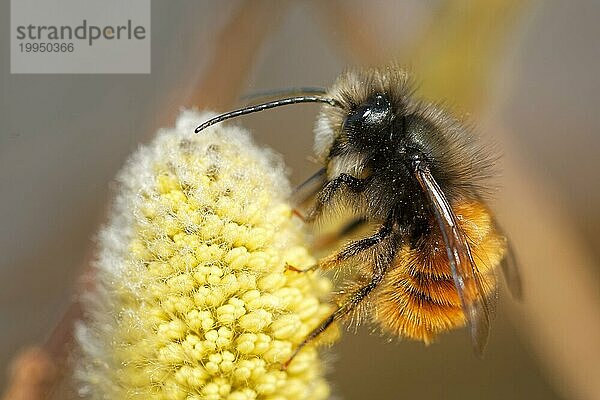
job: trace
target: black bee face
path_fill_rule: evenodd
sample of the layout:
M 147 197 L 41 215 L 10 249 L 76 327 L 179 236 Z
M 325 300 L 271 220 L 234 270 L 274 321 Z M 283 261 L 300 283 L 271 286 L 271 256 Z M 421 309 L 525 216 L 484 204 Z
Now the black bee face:
M 363 148 L 370 147 L 381 142 L 382 138 L 389 136 L 393 121 L 393 109 L 392 104 L 387 96 L 382 93 L 376 93 L 365 101 L 349 112 L 342 124 L 342 132 L 344 132 L 349 142 L 358 147 Z

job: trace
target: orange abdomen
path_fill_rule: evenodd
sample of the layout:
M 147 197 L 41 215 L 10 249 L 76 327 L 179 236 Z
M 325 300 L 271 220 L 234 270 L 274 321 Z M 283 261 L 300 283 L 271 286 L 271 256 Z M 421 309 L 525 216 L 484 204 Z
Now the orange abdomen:
M 433 232 L 415 248 L 403 247 L 399 252 L 393 266 L 386 276 L 380 287 L 379 292 L 374 298 L 375 308 L 374 318 L 386 333 L 422 341 L 428 343 L 432 342 L 439 333 L 464 326 L 465 319 L 452 276 L 443 240 L 439 234 Z M 506 249 L 506 240 L 495 228 L 489 211 L 483 203 L 479 202 L 457 204 L 453 207 L 461 228 L 467 238 L 486 297 L 492 295 L 496 288 L 494 270 L 501 261 Z

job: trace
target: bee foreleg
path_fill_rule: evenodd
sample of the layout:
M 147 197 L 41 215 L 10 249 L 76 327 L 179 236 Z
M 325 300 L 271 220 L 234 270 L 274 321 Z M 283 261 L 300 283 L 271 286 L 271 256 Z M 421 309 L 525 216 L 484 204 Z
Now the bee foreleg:
M 299 268 L 297 267 L 286 263 L 285 268 L 290 271 L 302 273 L 313 271 L 319 268 L 319 264 L 315 264 L 310 266 L 306 268 Z
M 390 218 L 381 226 L 377 232 L 372 235 L 350 243 L 346 245 L 343 249 L 338 252 L 324 258 L 319 261 L 318 266 L 325 269 L 333 267 L 339 263 L 357 255 L 379 244 L 392 233 L 393 220 Z
M 336 232 L 326 235 L 319 237 L 313 244 L 313 249 L 320 250 L 326 248 L 332 245 L 341 239 L 351 234 L 352 234 L 360 228 L 364 226 L 367 221 L 366 217 L 360 217 L 352 220 Z
M 325 248 L 331 245 L 345 236 L 351 233 L 356 230 L 362 226 L 366 223 L 366 219 L 362 217 L 352 220 L 352 221 L 346 225 L 339 231 L 333 234 L 323 237 L 319 238 L 317 242 L 313 246 L 314 249 L 320 249 Z M 316 270 L 321 266 L 319 262 L 307 268 L 299 268 L 289 264 L 285 266 L 287 270 L 297 272 L 302 272 L 302 273 Z M 322 259 L 321 263 L 324 264 L 326 259 Z
M 322 212 L 324 207 L 329 204 L 337 192 L 344 187 L 348 188 L 355 193 L 359 193 L 363 191 L 364 187 L 364 180 L 345 173 L 341 173 L 337 177 L 326 183 L 317 196 L 314 206 L 306 217 L 306 221 L 314 221 Z

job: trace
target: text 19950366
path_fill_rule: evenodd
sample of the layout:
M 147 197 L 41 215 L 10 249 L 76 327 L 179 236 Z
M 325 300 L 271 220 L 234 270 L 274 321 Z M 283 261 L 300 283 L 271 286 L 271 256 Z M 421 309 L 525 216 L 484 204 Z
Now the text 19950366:
M 125 2 L 117 0 L 109 0 L 101 2 L 83 2 L 76 0 L 50 0 L 43 2 L 31 0 L 11 0 L 11 73 L 150 73 L 150 0 L 133 0 Z

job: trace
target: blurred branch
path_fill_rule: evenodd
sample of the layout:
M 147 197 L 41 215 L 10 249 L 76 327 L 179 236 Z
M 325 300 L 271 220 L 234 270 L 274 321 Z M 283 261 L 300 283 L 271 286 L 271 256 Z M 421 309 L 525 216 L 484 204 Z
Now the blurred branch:
M 192 95 L 185 103 L 191 106 L 221 111 L 228 109 L 235 103 L 239 96 L 260 52 L 260 48 L 265 39 L 276 27 L 282 19 L 282 15 L 289 3 L 285 1 L 262 0 L 256 1 L 245 1 L 226 27 L 221 31 L 215 42 L 215 53 L 210 64 L 201 78 L 200 83 L 196 86 Z
M 59 375 L 58 369 L 55 363 L 43 348 L 33 347 L 22 351 L 15 358 L 11 364 L 10 370 L 9 385 L 7 390 L 2 397 L 3 400 L 38 400 L 47 398 L 47 397 Z
M 329 31 L 336 32 L 336 37 L 341 45 L 351 57 L 356 59 L 363 66 L 375 66 L 384 64 L 389 61 L 385 50 L 374 44 L 379 43 L 378 37 L 373 29 L 368 29 L 365 25 L 364 16 L 356 8 L 348 6 L 348 3 L 340 0 L 329 0 L 315 3 L 321 9 Z
M 183 69 L 185 88 L 176 87 L 166 95 L 158 110 L 161 117 L 157 119 L 156 128 L 172 124 L 181 107 L 185 107 L 221 111 L 228 109 L 234 104 L 240 95 L 260 53 L 260 48 L 268 36 L 280 24 L 283 15 L 290 3 L 286 1 L 268 0 L 243 0 L 234 11 L 223 27 L 215 36 L 210 48 L 197 47 L 191 50 L 192 54 Z M 211 59 L 204 68 L 199 67 L 206 58 Z
M 73 300 L 52 332 L 42 346 L 34 346 L 20 351 L 12 362 L 10 375 L 7 387 L 3 400 L 39 400 L 51 398 L 62 382 L 69 368 L 68 364 L 69 352 L 72 347 L 75 322 L 83 317 L 80 304 L 77 300 Z M 93 288 L 93 271 L 90 266 L 94 249 L 90 248 L 82 269 L 83 275 L 79 282 L 78 289 L 79 293 Z

